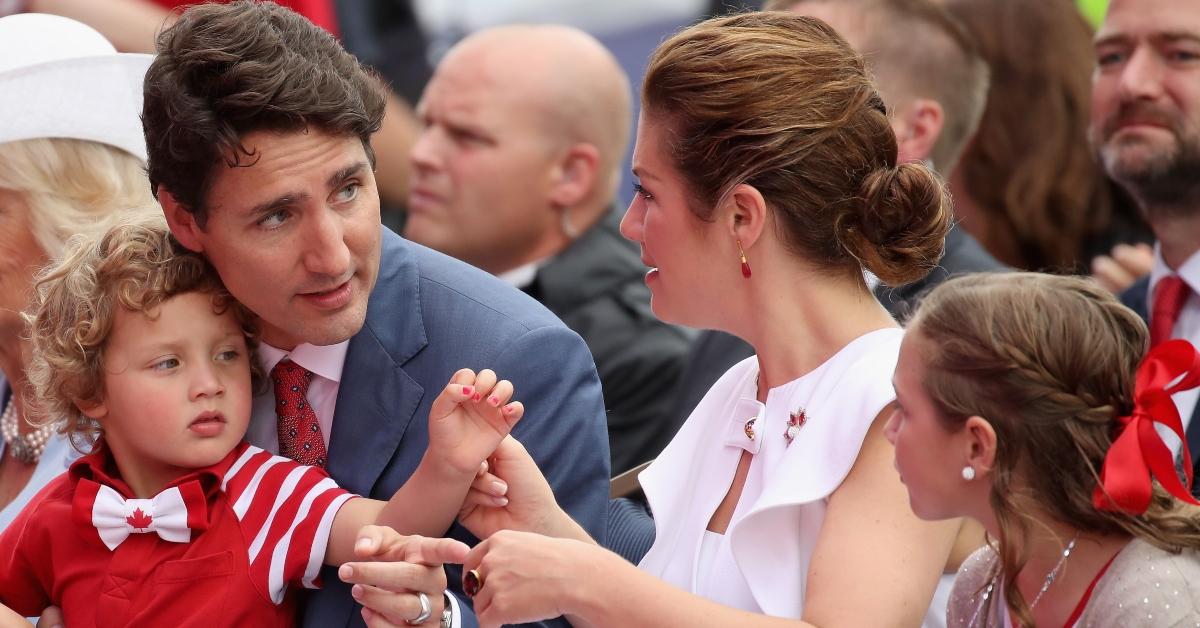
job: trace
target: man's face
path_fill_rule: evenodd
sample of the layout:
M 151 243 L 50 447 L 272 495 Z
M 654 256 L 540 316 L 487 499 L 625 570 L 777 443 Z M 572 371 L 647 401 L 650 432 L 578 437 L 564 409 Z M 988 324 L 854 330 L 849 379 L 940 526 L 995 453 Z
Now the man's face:
M 253 157 L 241 157 L 245 167 L 228 167 L 221 162 L 208 198 L 208 220 L 205 228 L 172 223 L 172 229 L 184 244 L 205 254 L 231 293 L 260 317 L 264 342 L 285 350 L 304 342 L 322 346 L 349 340 L 364 324 L 368 298 L 378 274 L 381 234 L 378 196 L 374 177 L 364 148 L 359 138 L 331 135 L 314 128 L 304 132 L 252 132 L 241 139 Z
M 1200 5 L 1192 0 L 1114 0 L 1096 39 L 1097 64 L 1093 79 L 1090 137 L 1108 173 L 1147 204 L 1173 206 L 1200 182 Z
M 452 53 L 444 60 L 426 89 L 417 111 L 424 127 L 411 152 L 412 184 L 404 236 L 496 274 L 526 263 L 550 229 L 558 229 L 557 214 L 548 199 L 556 168 L 556 146 L 546 136 L 546 123 L 539 112 L 555 103 L 537 103 L 538 93 L 497 75 L 496 64 L 473 56 Z

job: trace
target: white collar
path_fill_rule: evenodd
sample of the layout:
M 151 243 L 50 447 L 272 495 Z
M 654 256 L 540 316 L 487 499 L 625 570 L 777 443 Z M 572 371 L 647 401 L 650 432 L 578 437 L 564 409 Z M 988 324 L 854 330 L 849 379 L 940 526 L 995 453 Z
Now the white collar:
M 1194 253 L 1177 269 L 1173 270 L 1168 267 L 1162 255 L 1160 246 L 1157 242 L 1154 246 L 1154 258 L 1149 280 L 1148 303 L 1152 302 L 1155 288 L 1159 280 L 1167 276 L 1176 275 L 1180 277 L 1194 293 L 1200 294 L 1200 251 Z
M 298 365 L 324 378 L 340 383 L 349 341 L 347 340 L 337 344 L 325 346 L 318 346 L 305 343 L 298 345 L 290 352 L 282 350 L 265 343 L 260 343 L 258 353 L 260 363 L 265 373 L 269 373 L 284 357 L 289 358 Z
M 539 261 L 525 264 L 496 275 L 496 277 L 511 286 L 518 289 L 522 289 L 532 284 L 540 267 L 543 263 Z

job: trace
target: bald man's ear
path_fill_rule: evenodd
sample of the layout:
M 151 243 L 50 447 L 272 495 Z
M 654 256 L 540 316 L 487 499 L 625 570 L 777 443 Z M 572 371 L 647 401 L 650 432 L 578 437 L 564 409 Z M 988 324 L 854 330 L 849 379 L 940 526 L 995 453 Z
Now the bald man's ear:
M 598 181 L 599 151 L 593 144 L 579 143 L 571 146 L 565 151 L 556 167 L 550 191 L 550 200 L 552 205 L 559 208 L 569 208 L 577 206 L 591 195 Z
M 923 161 L 929 159 L 944 127 L 944 110 L 938 101 L 922 98 L 916 98 L 894 113 L 892 124 L 897 136 L 899 153 L 897 162 L 904 163 Z

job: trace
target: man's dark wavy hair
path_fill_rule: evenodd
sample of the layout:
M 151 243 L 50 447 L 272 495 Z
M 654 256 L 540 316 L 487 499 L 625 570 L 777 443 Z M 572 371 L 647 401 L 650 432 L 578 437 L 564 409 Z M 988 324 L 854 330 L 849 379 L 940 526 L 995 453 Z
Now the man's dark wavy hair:
M 246 134 L 257 131 L 292 132 L 315 128 L 334 135 L 360 138 L 373 165 L 375 159 L 368 140 L 380 127 L 385 104 L 381 85 L 331 35 L 294 12 L 270 2 L 240 0 L 227 4 L 200 4 L 185 10 L 175 24 L 157 36 L 157 55 L 145 77 L 143 123 L 148 151 L 148 173 L 152 190 L 166 189 L 203 229 L 207 219 L 206 197 L 218 165 L 251 166 L 259 156 L 240 143 Z

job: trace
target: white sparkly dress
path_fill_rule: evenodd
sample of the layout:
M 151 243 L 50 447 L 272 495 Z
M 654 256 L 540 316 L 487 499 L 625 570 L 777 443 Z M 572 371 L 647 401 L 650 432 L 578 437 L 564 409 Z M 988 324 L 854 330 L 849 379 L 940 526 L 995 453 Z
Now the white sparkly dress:
M 655 518 L 656 541 L 639 565 L 645 571 L 673 585 L 728 606 L 779 617 L 800 618 L 803 612 L 808 568 L 826 512 L 827 501 L 853 467 L 867 432 L 878 415 L 895 397 L 891 382 L 903 333 L 900 328 L 887 328 L 861 335 L 813 371 L 769 391 L 765 403 L 757 401 L 758 362 L 754 356 L 734 366 L 715 383 L 662 454 L 639 477 Z M 744 450 L 754 454 L 740 499 L 725 534 L 707 532 L 707 523 L 727 492 Z M 790 443 L 786 437 L 790 421 L 797 424 Z
M 1133 539 L 1115 558 L 1094 589 L 1074 628 L 1200 628 L 1200 554 L 1193 550 L 1172 554 L 1139 539 Z M 998 578 L 994 590 L 997 599 L 991 606 L 991 612 L 981 611 L 983 602 L 981 592 L 987 587 L 998 557 L 989 546 L 974 552 L 961 567 L 952 592 L 946 621 L 950 628 L 1008 628 L 1012 623 Z

